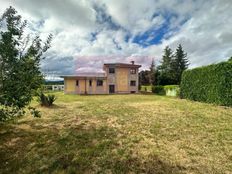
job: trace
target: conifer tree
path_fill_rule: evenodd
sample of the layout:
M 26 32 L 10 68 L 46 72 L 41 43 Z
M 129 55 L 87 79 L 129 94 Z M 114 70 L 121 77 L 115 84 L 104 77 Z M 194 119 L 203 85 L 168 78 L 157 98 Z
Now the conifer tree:
M 232 61 L 232 56 L 231 56 L 228 61 Z
M 187 69 L 189 64 L 189 62 L 187 58 L 187 53 L 185 53 L 183 49 L 181 44 L 179 44 L 176 50 L 172 64 L 173 77 L 174 77 L 176 84 L 180 84 L 181 80 L 181 78 L 183 71 Z
M 155 85 L 155 62 L 153 57 L 150 67 L 149 76 L 149 81 L 151 86 L 154 85 Z
M 158 68 L 159 73 L 158 80 L 160 85 L 169 85 L 173 83 L 172 68 L 173 57 L 173 53 L 170 47 L 168 46 L 166 46 L 164 50 L 164 55 L 163 53 L 161 64 Z

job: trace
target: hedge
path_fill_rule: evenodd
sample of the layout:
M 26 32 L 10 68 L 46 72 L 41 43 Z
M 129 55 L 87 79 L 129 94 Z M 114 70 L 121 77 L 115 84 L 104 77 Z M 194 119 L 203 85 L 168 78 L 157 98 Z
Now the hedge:
M 161 95 L 165 95 L 165 91 L 163 86 L 159 85 L 155 86 L 152 86 L 152 93 L 158 94 Z
M 187 70 L 183 72 L 182 77 L 180 88 L 180 94 L 181 98 L 185 98 L 191 100 L 204 102 L 227 106 L 232 106 L 232 62 L 227 61 L 229 62 L 224 62 L 203 67 L 197 68 L 191 70 Z
M 149 92 L 153 91 L 152 90 L 152 86 L 148 85 L 147 86 L 143 85 L 142 84 L 140 91 Z
M 180 90 L 179 85 L 167 85 L 163 87 L 165 88 L 164 89 L 167 96 L 179 96 Z

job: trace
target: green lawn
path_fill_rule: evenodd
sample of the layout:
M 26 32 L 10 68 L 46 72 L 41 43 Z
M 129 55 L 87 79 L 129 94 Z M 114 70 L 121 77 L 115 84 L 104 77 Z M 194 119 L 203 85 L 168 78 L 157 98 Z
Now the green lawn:
M 40 108 L 35 102 L 31 103 L 38 108 L 42 113 L 42 118 L 33 118 L 28 115 L 12 123 L 0 124 L 0 173 L 62 173 L 168 173 L 200 173 L 204 174 L 209 173 L 232 173 L 232 108 L 228 108 L 155 95 L 105 95 L 87 96 L 65 95 L 61 93 L 55 93 L 58 97 L 56 104 L 53 108 Z

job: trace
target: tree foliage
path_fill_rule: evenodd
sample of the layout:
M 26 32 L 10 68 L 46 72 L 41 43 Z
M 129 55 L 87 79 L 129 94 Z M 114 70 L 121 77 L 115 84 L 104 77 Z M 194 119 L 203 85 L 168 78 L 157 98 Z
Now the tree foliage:
M 152 92 L 159 95 L 165 95 L 165 93 L 164 86 L 158 85 L 154 86 L 152 86 Z
M 27 21 L 23 21 L 21 16 L 17 14 L 17 11 L 13 7 L 9 7 L 2 16 L 0 20 L 0 104 L 1 104 L 0 108 L 9 107 L 19 111 L 29 104 L 32 99 L 34 93 L 41 85 L 43 81 L 43 77 L 39 67 L 41 59 L 43 59 L 42 55 L 49 49 L 52 37 L 50 34 L 44 44 L 38 35 L 33 38 L 29 37 L 29 33 L 27 36 L 24 36 L 24 32 L 27 25 Z M 11 117 L 16 114 L 9 114 L 4 116 L 3 110 L 0 114 L 0 118 Z
M 150 74 L 149 70 L 143 70 L 139 72 L 139 81 L 140 85 L 150 85 L 150 81 L 149 77 L 150 75 L 148 74 Z
M 161 65 L 158 66 L 159 75 L 157 80 L 160 86 L 161 85 L 166 85 L 173 84 L 173 75 L 172 66 L 173 56 L 173 52 L 170 47 L 166 46 L 168 47 L 165 47 L 163 57 L 162 55 Z
M 231 56 L 228 61 L 232 61 L 232 56 Z
M 189 64 L 188 61 L 187 57 L 187 53 L 185 53 L 180 43 L 174 54 L 170 47 L 167 46 L 164 50 L 164 52 L 161 63 L 158 67 L 158 72 L 156 72 L 157 82 L 158 85 L 165 85 L 180 84 L 182 72 L 187 69 Z
M 187 57 L 187 53 L 185 53 L 181 45 L 182 44 L 179 44 L 176 50 L 173 61 L 172 66 L 173 75 L 173 80 L 174 80 L 176 84 L 180 84 L 181 80 L 181 78 L 183 71 L 187 69 L 189 64 Z
M 155 85 L 156 73 L 156 68 L 154 59 L 153 58 L 149 69 L 150 70 L 143 70 L 139 72 L 139 79 L 140 85 Z
M 153 58 L 150 66 L 149 77 L 150 86 L 151 85 L 155 85 L 155 62 Z

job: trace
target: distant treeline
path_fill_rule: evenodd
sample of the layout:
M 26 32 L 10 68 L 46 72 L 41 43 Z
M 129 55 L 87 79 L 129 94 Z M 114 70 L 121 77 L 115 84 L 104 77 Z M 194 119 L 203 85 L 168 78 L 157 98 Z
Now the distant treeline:
M 64 81 L 45 81 L 44 84 L 47 85 L 64 85 Z

